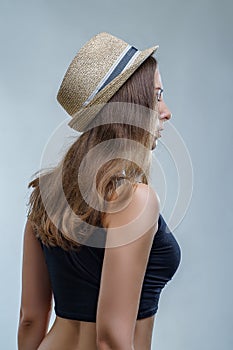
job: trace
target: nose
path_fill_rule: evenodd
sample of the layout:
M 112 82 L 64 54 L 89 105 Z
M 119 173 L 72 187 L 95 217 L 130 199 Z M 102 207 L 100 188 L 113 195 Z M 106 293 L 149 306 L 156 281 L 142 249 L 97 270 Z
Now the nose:
M 169 109 L 163 100 L 161 102 L 160 100 L 159 107 L 159 116 L 160 114 L 159 118 L 164 121 L 169 120 L 171 119 L 172 115 L 171 111 Z

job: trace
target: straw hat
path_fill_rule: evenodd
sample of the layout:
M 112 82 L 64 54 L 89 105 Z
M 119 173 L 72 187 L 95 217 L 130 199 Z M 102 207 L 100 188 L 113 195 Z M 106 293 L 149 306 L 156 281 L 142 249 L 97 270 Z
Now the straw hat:
M 63 79 L 57 95 L 57 100 L 66 111 L 72 118 L 68 125 L 79 132 L 83 132 L 88 125 L 94 118 L 97 113 L 102 109 L 104 105 L 117 91 L 144 61 L 157 50 L 158 46 L 154 46 L 143 51 L 141 51 L 122 40 L 108 33 L 104 32 L 96 35 L 89 40 L 78 52 L 70 64 Z

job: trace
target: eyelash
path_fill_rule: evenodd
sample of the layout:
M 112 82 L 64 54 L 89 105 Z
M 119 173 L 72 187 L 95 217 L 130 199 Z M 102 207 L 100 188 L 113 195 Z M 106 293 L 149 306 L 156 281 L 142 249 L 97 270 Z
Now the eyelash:
M 163 89 L 158 89 L 160 90 L 156 92 L 156 97 L 158 102 L 160 102 L 162 99 Z

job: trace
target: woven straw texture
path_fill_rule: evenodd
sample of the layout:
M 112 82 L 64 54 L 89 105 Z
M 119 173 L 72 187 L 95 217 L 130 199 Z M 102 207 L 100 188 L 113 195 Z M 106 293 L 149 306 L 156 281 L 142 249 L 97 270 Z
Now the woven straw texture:
M 65 74 L 58 92 L 57 99 L 61 105 L 72 118 L 68 125 L 72 128 L 80 132 L 85 131 L 85 127 L 90 123 L 103 106 L 117 91 L 146 59 L 157 50 L 158 45 L 140 52 L 133 63 L 107 85 L 85 106 L 82 105 L 96 88 L 100 82 L 115 62 L 129 44 L 122 40 L 108 33 L 99 33 L 89 40 L 78 52 L 70 64 Z

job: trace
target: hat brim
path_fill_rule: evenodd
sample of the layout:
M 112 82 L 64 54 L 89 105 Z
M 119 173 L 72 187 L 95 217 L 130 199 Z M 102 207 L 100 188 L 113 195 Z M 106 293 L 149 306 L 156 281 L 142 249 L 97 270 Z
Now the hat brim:
M 104 104 L 108 102 L 111 98 L 127 80 L 145 60 L 157 50 L 159 46 L 157 45 L 152 47 L 140 52 L 140 53 L 132 65 L 127 69 L 120 74 L 101 90 L 88 105 L 82 108 L 75 113 L 72 117 L 68 124 L 72 128 L 76 130 L 76 131 L 83 132 L 87 126 L 93 119 L 96 114 L 103 108 Z

